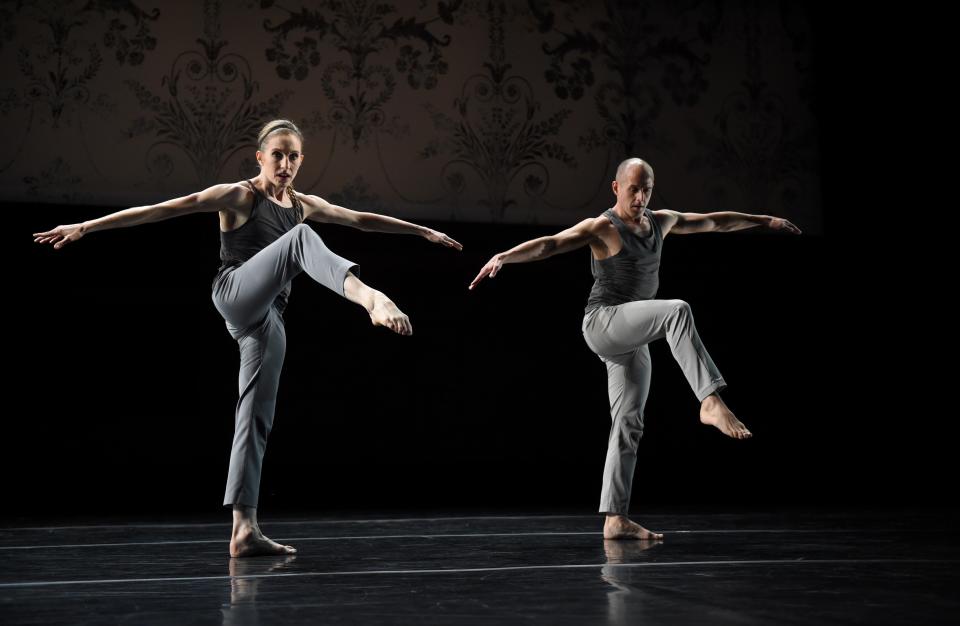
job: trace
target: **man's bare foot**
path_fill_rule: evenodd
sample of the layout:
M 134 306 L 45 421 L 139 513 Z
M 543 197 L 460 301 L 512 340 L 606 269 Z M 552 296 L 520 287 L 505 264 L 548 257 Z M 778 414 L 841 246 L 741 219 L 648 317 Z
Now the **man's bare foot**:
M 296 549 L 291 546 L 277 543 L 265 536 L 258 528 L 250 526 L 242 526 L 234 531 L 230 543 L 230 555 L 235 558 L 259 556 L 296 554 Z
M 412 326 L 408 317 L 388 298 L 378 293 L 374 300 L 374 305 L 372 309 L 369 313 L 373 324 L 377 326 L 384 326 L 401 335 L 412 335 Z
M 609 540 L 617 539 L 648 540 L 663 539 L 663 534 L 650 531 L 630 520 L 624 515 L 607 515 L 604 526 L 603 533 L 604 539 Z
M 718 394 L 713 393 L 702 401 L 700 411 L 700 421 L 705 424 L 712 425 L 728 436 L 737 439 L 746 439 L 752 437 L 752 433 L 747 428 L 732 412 L 725 404 Z

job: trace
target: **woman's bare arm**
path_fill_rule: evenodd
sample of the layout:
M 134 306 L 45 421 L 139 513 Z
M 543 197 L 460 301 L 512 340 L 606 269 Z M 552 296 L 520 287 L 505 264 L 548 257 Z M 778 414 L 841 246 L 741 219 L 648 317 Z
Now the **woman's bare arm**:
M 169 200 L 153 205 L 129 208 L 78 224 L 62 225 L 48 231 L 33 234 L 35 243 L 51 244 L 56 250 L 67 244 L 78 240 L 87 234 L 95 231 L 135 226 L 160 221 L 193 213 L 215 211 L 240 208 L 248 197 L 249 189 L 238 183 L 215 185 L 205 190 Z

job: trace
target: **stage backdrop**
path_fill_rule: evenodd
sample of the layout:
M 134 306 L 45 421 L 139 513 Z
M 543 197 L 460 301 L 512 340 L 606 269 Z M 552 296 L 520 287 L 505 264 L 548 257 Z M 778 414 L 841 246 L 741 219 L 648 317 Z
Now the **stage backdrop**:
M 300 189 L 345 205 L 410 218 L 456 221 L 564 224 L 596 214 L 611 203 L 609 184 L 618 161 L 634 155 L 648 159 L 658 172 L 656 207 L 698 211 L 728 209 L 784 215 L 816 235 L 822 227 L 816 119 L 812 107 L 815 41 L 807 9 L 791 3 L 707 2 L 418 0 L 160 1 L 105 2 L 42 0 L 0 3 L 0 115 L 6 147 L 0 162 L 0 200 L 115 206 L 143 204 L 256 174 L 253 139 L 263 122 L 282 115 L 296 121 L 307 135 L 306 159 L 297 182 Z

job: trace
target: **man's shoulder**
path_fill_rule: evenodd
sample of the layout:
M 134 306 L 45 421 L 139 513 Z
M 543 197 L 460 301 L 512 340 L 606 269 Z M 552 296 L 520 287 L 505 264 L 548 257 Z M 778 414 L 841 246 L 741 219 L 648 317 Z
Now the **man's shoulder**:
M 678 211 L 663 209 L 659 209 L 657 210 L 650 210 L 650 212 L 656 219 L 662 223 L 666 221 L 676 221 L 681 215 Z
M 580 224 L 583 228 L 595 234 L 602 232 L 615 226 L 606 211 L 598 216 L 584 219 Z

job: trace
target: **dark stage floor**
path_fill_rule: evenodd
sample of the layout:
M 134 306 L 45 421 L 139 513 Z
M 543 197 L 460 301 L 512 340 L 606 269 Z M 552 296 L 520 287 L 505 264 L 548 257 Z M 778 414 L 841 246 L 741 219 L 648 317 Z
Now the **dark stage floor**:
M 654 513 L 636 516 L 648 528 L 666 533 L 661 542 L 603 542 L 599 515 L 414 517 L 283 519 L 261 519 L 264 532 L 301 550 L 295 557 L 231 560 L 227 555 L 227 523 L 60 525 L 0 528 L 0 624 L 239 624 L 250 625 L 366 623 L 419 624 L 841 624 L 960 624 L 960 550 L 956 539 L 957 513 L 918 511 L 810 511 L 730 513 Z

